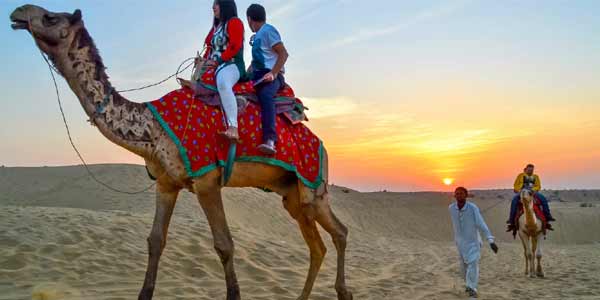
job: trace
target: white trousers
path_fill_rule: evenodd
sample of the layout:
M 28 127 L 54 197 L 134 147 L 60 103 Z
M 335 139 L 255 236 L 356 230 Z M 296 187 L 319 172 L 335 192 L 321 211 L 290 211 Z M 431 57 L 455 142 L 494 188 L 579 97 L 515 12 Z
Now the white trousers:
M 465 281 L 466 287 L 470 288 L 477 291 L 479 275 L 479 259 L 475 260 L 468 264 L 464 262 L 466 261 L 461 257 L 459 257 L 460 272 L 462 277 Z
M 234 64 L 229 64 L 229 65 L 217 68 L 217 72 L 216 81 L 218 92 L 220 96 L 223 109 L 227 120 L 228 126 L 233 127 L 238 127 L 238 122 L 237 118 L 238 114 L 237 100 L 233 91 L 233 86 L 240 80 L 240 73 L 237 66 Z

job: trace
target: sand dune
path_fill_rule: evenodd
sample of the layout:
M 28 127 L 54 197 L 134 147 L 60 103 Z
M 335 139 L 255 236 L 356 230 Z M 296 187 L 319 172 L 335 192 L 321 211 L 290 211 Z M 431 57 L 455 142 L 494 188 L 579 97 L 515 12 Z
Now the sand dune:
M 154 192 L 133 196 L 115 194 L 92 182 L 81 167 L 48 167 L 44 168 L 0 168 L 0 300 L 33 299 L 135 299 L 142 283 L 147 259 L 146 238 L 151 226 L 154 207 Z M 357 299 L 464 299 L 447 210 L 451 195 L 442 193 L 362 193 L 339 187 L 332 187 L 332 205 L 339 217 L 350 229 L 347 260 L 349 284 Z M 500 252 L 497 256 L 487 250 L 483 251 L 480 299 L 600 299 L 600 191 L 546 191 L 559 222 L 545 244 L 546 279 L 529 279 L 524 277 L 521 244 L 503 231 L 511 190 L 475 191 L 474 202 L 485 211 L 484 217 L 499 240 Z M 308 265 L 308 253 L 297 227 L 282 207 L 279 197 L 254 189 L 229 189 L 224 192 L 226 209 L 236 245 L 236 268 L 244 299 L 295 299 L 300 294 Z M 165 252 L 161 261 L 155 299 L 224 299 L 225 284 L 221 265 L 212 247 L 212 238 L 205 219 L 193 195 L 186 192 L 182 194 L 175 211 Z M 125 189 L 141 189 L 151 183 L 142 167 L 123 165 L 100 165 L 92 167 L 95 173 L 110 184 Z M 311 299 L 320 300 L 336 299 L 333 287 L 335 276 L 335 249 L 324 232 L 328 252 Z M 590 202 L 594 207 L 580 207 Z

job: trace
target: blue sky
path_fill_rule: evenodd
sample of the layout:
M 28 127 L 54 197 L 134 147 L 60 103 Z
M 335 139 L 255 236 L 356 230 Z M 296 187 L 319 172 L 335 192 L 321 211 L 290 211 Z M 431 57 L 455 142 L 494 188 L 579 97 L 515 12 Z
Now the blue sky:
M 600 148 L 600 122 L 600 17 L 600 1 L 501 1 L 445 0 L 431 1 L 271 0 L 267 1 L 237 1 L 241 16 L 250 3 L 257 2 L 266 6 L 270 22 L 279 29 L 290 54 L 286 77 L 299 95 L 309 103 L 313 118 L 308 125 L 324 139 L 334 159 L 333 182 L 368 190 L 383 188 L 400 190 L 435 189 L 437 185 L 427 183 L 441 177 L 473 177 L 473 159 L 487 173 L 500 174 L 480 180 L 463 182 L 479 187 L 504 187 L 523 163 L 533 160 L 546 167 L 549 187 L 600 187 Z M 8 17 L 14 8 L 26 3 L 36 4 L 53 11 L 82 10 L 85 23 L 100 50 L 114 85 L 119 89 L 135 87 L 159 80 L 174 72 L 179 63 L 199 50 L 211 23 L 211 1 L 23 1 L 5 0 L 0 3 L 0 15 L 5 16 L 5 26 L 0 26 L 0 38 L 4 41 L 0 51 L 0 85 L 4 105 L 0 113 L 0 140 L 9 142 L 0 144 L 0 165 L 25 166 L 78 164 L 77 157 L 70 148 L 64 132 L 48 70 L 28 34 L 11 30 Z M 79 104 L 62 79 L 59 83 L 67 114 L 75 139 L 90 162 L 124 162 L 141 163 L 140 159 L 109 143 L 88 124 Z M 524 143 L 522 139 L 543 141 L 524 157 L 512 152 L 508 170 L 501 169 L 486 153 L 502 156 L 508 145 Z M 160 87 L 125 95 L 134 101 L 150 101 L 176 88 L 175 81 Z M 403 176 L 397 175 L 386 164 L 402 170 Z M 369 160 L 386 161 L 368 168 Z M 461 139 L 470 139 L 470 143 L 456 143 Z

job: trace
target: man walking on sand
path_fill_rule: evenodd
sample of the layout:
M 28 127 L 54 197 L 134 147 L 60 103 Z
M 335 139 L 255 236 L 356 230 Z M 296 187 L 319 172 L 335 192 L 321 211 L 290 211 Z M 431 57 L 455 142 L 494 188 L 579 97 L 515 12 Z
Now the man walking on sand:
M 456 201 L 449 206 L 449 212 L 451 217 L 454 230 L 454 236 L 459 255 L 459 261 L 461 274 L 466 284 L 466 291 L 470 297 L 477 298 L 478 294 L 477 290 L 479 275 L 479 266 L 480 254 L 482 242 L 480 233 L 484 234 L 493 252 L 497 254 L 498 248 L 494 241 L 496 240 L 492 235 L 482 216 L 478 207 L 473 203 L 466 201 L 468 196 L 468 190 L 462 186 L 455 189 L 455 197 Z

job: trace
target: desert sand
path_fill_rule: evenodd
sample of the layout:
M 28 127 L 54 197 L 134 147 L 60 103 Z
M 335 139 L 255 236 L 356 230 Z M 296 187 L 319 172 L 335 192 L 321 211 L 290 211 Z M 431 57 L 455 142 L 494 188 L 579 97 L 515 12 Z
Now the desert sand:
M 116 194 L 93 182 L 82 167 L 4 168 L 0 169 L 0 300 L 37 299 L 135 299 L 144 278 L 147 255 L 146 238 L 151 228 L 154 206 L 154 192 L 148 192 L 135 196 Z M 451 194 L 438 192 L 406 193 L 363 193 L 332 185 L 332 206 L 338 216 L 350 229 L 347 259 L 348 283 L 357 299 L 466 299 L 462 280 L 458 276 L 458 265 L 447 208 Z M 551 205 L 558 220 L 544 246 L 546 279 L 530 279 L 523 275 L 524 264 L 521 243 L 503 230 L 512 191 L 507 190 L 474 191 L 473 201 L 484 211 L 484 216 L 498 242 L 501 251 L 496 256 L 487 248 L 483 249 L 479 299 L 600 299 L 600 191 L 544 191 L 552 201 Z M 279 196 L 254 189 L 225 189 L 224 194 L 226 210 L 236 245 L 236 266 L 243 299 L 296 299 L 302 288 L 308 266 L 308 252 L 296 225 L 283 209 Z M 224 299 L 225 286 L 221 264 L 213 249 L 211 236 L 205 218 L 192 194 L 183 191 L 174 214 L 166 249 L 159 269 L 155 299 Z M 127 165 L 97 165 L 92 168 L 99 178 L 116 187 L 133 190 L 144 188 L 151 183 L 142 167 Z M 311 298 L 315 300 L 337 299 L 333 286 L 335 278 L 335 249 L 327 234 L 322 234 L 329 250 Z

